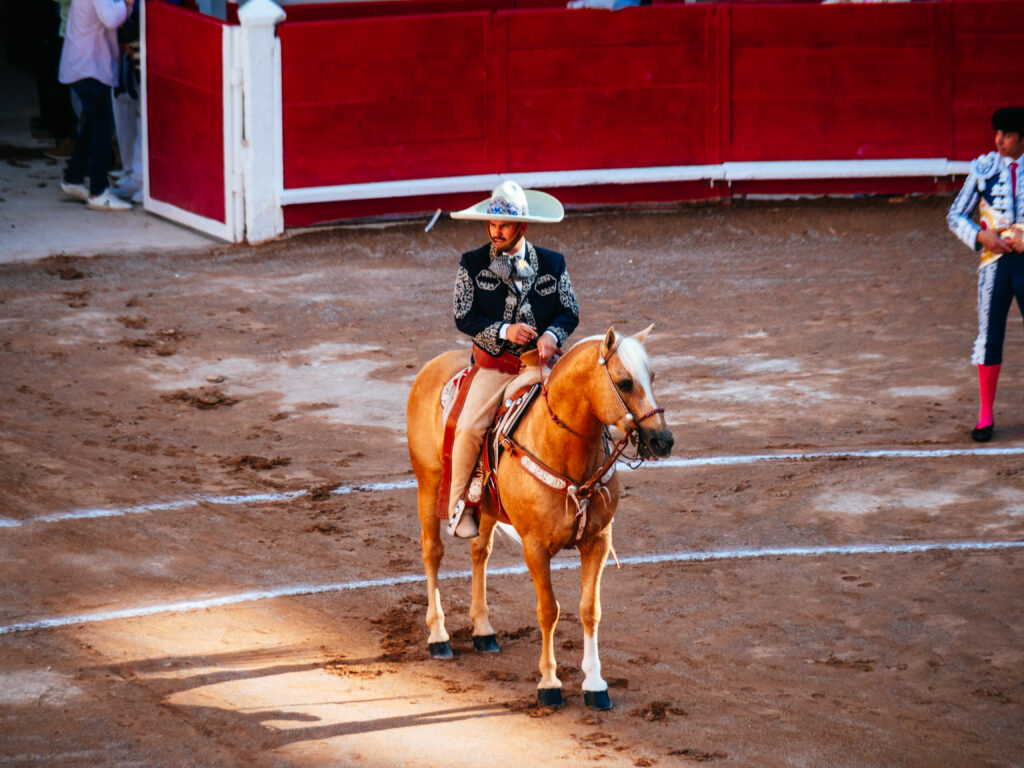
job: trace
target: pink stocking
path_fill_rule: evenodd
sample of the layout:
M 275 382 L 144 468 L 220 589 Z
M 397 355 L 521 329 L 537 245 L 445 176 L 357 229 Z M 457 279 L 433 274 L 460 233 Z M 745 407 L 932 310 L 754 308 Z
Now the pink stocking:
M 977 428 L 993 425 L 994 421 L 994 402 L 1001 365 L 978 365 L 980 402 L 980 408 Z

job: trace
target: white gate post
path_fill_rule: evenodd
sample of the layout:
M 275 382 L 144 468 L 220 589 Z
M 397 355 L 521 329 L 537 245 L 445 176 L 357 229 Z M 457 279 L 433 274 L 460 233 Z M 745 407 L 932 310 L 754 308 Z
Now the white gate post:
M 252 243 L 265 241 L 283 233 L 284 227 L 281 194 L 283 190 L 283 156 L 280 40 L 275 36 L 275 25 L 286 18 L 285 12 L 271 0 L 248 0 L 238 11 L 241 33 L 243 92 L 243 135 L 244 205 L 246 240 Z

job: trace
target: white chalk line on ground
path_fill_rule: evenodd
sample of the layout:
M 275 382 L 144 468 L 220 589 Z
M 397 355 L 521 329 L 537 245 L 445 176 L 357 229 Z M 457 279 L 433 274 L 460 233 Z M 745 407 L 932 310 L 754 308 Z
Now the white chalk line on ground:
M 0 626 L 0 635 L 121 619 L 139 618 L 161 614 L 182 613 L 270 599 L 388 587 L 425 581 L 425 575 L 410 574 L 393 577 L 318 585 L 300 584 L 265 590 L 251 591 L 200 600 L 186 601 L 105 612 L 43 619 Z M 743 549 L 711 551 L 695 551 L 620 557 L 620 564 L 627 565 L 720 561 L 769 558 L 901 554 L 948 552 L 1001 551 L 1024 549 L 1024 541 L 1008 542 L 958 541 L 891 544 Z M 488 577 L 529 573 L 525 565 L 488 569 Z M 554 559 L 551 563 L 551 570 L 575 570 L 579 568 L 579 560 Z M 438 574 L 441 580 L 470 579 L 471 570 Z
M 774 461 L 822 460 L 868 458 L 942 458 L 966 456 L 991 456 L 1024 455 L 1024 447 L 1007 446 L 963 449 L 936 449 L 918 450 L 902 449 L 772 454 L 758 454 L 743 456 L 700 457 L 689 459 L 665 459 L 642 464 L 643 468 L 686 468 L 721 465 L 736 465 Z M 306 490 L 275 493 L 264 493 L 218 496 L 198 496 L 186 499 L 116 508 L 102 508 L 82 509 L 40 516 L 24 520 L 0 517 L 0 528 L 15 528 L 37 523 L 53 523 L 74 520 L 106 518 L 177 510 L 195 507 L 205 504 L 228 505 L 259 503 L 274 503 L 290 501 L 308 494 Z M 396 482 L 340 486 L 329 492 L 333 495 L 416 488 L 415 479 Z M 627 465 L 620 463 L 617 468 L 624 471 L 632 469 Z

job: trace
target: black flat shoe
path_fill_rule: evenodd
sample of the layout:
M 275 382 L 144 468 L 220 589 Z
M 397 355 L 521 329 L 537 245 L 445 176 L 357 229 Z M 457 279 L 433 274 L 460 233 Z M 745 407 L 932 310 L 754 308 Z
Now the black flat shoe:
M 975 442 L 987 442 L 991 439 L 994 425 L 990 425 L 983 427 L 977 427 L 972 430 L 971 437 Z

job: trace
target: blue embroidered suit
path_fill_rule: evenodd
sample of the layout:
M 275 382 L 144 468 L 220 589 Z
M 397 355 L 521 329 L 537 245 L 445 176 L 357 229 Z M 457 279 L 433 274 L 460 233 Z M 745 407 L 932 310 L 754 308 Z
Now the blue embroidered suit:
M 982 249 L 977 237 L 981 227 L 970 218 L 977 207 L 981 223 L 998 232 L 1014 223 L 1024 223 L 1024 171 L 1024 161 L 1017 167 L 1016 200 L 1012 194 L 1010 171 L 1008 165 L 998 153 L 992 152 L 972 160 L 967 180 L 948 211 L 947 222 L 952 232 L 963 242 L 977 251 Z M 977 365 L 991 366 L 1002 364 L 1007 316 L 1015 295 L 1019 306 L 1024 315 L 1024 254 L 1013 251 L 1001 256 L 983 253 L 983 266 L 979 267 L 977 294 L 978 333 L 975 339 L 971 361 Z
M 463 254 L 457 275 L 454 293 L 454 315 L 457 328 L 471 337 L 480 348 L 496 356 L 508 351 L 517 356 L 536 347 L 536 340 L 526 345 L 517 345 L 499 337 L 502 324 L 526 323 L 536 328 L 538 335 L 550 330 L 561 347 L 578 324 L 578 306 L 563 256 L 559 253 L 527 243 L 526 258 L 533 270 L 533 275 L 520 281 L 524 284 L 521 293 L 515 284 L 515 275 L 503 279 L 490 269 L 492 246 L 488 245 Z
M 1016 201 L 1012 199 L 1010 172 L 1006 164 L 997 152 L 990 152 L 972 161 L 967 179 L 948 212 L 947 222 L 952 232 L 967 245 L 978 250 L 977 235 L 981 227 L 970 218 L 977 207 L 983 220 L 990 217 L 1005 220 L 1004 226 L 1014 223 L 1024 223 L 1024 168 L 1018 167 L 1017 194 Z

